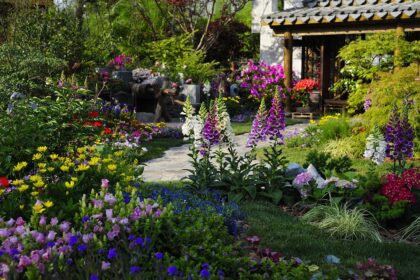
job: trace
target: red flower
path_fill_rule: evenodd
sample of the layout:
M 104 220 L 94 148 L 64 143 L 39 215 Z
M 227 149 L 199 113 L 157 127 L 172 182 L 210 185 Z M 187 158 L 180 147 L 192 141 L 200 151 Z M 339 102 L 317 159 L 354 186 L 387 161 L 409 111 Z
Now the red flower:
M 83 126 L 91 126 L 92 124 L 92 123 L 88 121 L 84 123 Z
M 9 186 L 9 180 L 5 177 L 0 177 L 0 186 L 6 187 Z
M 311 79 L 304 79 L 299 81 L 298 81 L 294 87 L 293 86 L 293 90 L 297 90 L 298 91 L 302 90 L 311 92 L 312 91 L 317 88 L 318 88 L 318 83 L 315 81 Z
M 417 202 L 414 194 L 412 193 L 412 189 L 420 189 L 420 168 L 412 168 L 404 171 L 401 177 L 394 174 L 389 174 L 386 176 L 387 180 L 386 184 L 383 185 L 380 191 L 383 195 L 387 197 L 389 201 L 393 204 L 400 201 L 406 201 L 413 204 Z
M 92 111 L 88 113 L 88 116 L 91 118 L 95 118 L 99 116 L 99 113 L 96 111 Z
M 106 134 L 111 134 L 112 132 L 113 131 L 109 128 L 104 128 L 103 133 Z
M 97 121 L 93 123 L 93 126 L 96 127 L 101 127 L 102 125 L 102 123 L 98 121 Z

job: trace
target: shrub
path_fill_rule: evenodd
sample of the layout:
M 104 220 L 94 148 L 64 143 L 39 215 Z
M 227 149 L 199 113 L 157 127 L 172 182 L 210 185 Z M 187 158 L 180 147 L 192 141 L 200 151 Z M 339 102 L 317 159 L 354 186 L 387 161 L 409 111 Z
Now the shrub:
M 331 154 L 332 157 L 342 157 L 346 156 L 350 158 L 359 158 L 363 154 L 365 143 L 364 139 L 364 135 L 356 135 L 358 136 L 353 136 L 335 140 L 329 140 L 323 148 L 324 152 Z
M 345 156 L 338 158 L 334 158 L 328 153 L 322 152 L 318 152 L 317 150 L 313 150 L 308 153 L 306 157 L 306 161 L 304 165 L 306 168 L 310 164 L 314 165 L 322 176 L 327 177 L 333 173 L 334 170 L 337 173 L 344 173 L 351 170 L 352 163 L 349 157 Z
M 370 213 L 365 210 L 357 208 L 350 209 L 348 205 L 340 206 L 336 204 L 325 206 L 321 205 L 313 208 L 303 216 L 303 220 L 316 226 L 323 230 L 325 230 L 335 237 L 346 239 L 369 239 L 378 241 L 382 240 L 378 231 L 378 225 Z
M 328 116 L 321 118 L 319 122 L 319 126 L 320 132 L 318 137 L 319 137 L 321 143 L 325 143 L 329 140 L 334 140 L 350 136 L 351 132 L 350 126 L 346 118 L 342 117 L 335 115 L 337 116 Z

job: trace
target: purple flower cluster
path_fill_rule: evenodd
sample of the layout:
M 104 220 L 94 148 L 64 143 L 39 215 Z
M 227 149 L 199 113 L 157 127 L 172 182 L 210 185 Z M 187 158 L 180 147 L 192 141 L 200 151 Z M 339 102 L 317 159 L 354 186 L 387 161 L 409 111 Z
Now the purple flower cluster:
M 408 121 L 408 117 L 407 114 L 403 114 L 402 120 L 400 115 L 397 110 L 397 106 L 394 106 L 389 121 L 386 126 L 386 136 L 385 136 L 387 144 L 386 153 L 391 159 L 400 161 L 407 157 L 413 157 L 413 147 L 414 133 L 412 128 Z
M 265 106 L 265 102 L 264 98 L 262 98 L 260 106 L 256 116 L 255 117 L 253 121 L 251 131 L 248 138 L 246 146 L 249 147 L 254 147 L 258 142 L 259 141 L 264 141 L 266 138 L 265 133 L 267 117 L 267 114 Z
M 243 88 L 250 89 L 251 94 L 256 97 L 261 97 L 266 94 L 274 94 L 282 89 L 281 85 L 284 78 L 284 71 L 283 67 L 279 64 L 273 65 L 269 65 L 262 62 L 256 64 L 253 60 L 249 60 L 246 66 L 241 72 L 237 78 L 240 82 L 240 87 Z
M 272 140 L 283 142 L 283 137 L 282 132 L 285 127 L 285 116 L 283 108 L 281 101 L 280 95 L 278 93 L 273 96 L 271 107 L 268 116 L 264 105 L 264 100 L 262 100 L 259 110 L 253 122 L 252 127 L 247 143 L 247 147 L 252 147 L 256 145 L 258 141 L 264 141 L 268 137 Z
M 366 111 L 370 108 L 372 104 L 371 99 L 366 99 L 364 102 L 364 111 Z
M 204 140 L 206 145 L 211 146 L 219 143 L 220 136 L 220 132 L 216 129 L 217 123 L 217 105 L 218 104 L 214 103 L 206 118 L 203 129 L 203 138 Z
M 265 135 L 269 137 L 270 139 L 281 140 L 281 142 L 283 138 L 282 131 L 284 130 L 285 126 L 285 116 L 283 108 L 279 94 L 275 94 L 272 100 L 272 104 L 269 113 L 267 121 L 267 125 L 265 129 Z

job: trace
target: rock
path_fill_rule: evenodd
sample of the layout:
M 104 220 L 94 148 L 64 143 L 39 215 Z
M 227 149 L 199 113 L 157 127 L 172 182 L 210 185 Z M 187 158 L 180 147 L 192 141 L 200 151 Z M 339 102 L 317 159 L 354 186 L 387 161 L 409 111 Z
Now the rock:
M 325 181 L 316 169 L 312 164 L 310 164 L 307 169 L 306 171 L 314 178 L 317 184 L 318 188 L 323 188 L 324 186 Z
M 306 171 L 305 170 L 301 165 L 300 165 L 296 163 L 292 163 L 288 165 L 287 168 L 285 172 L 286 177 L 295 177 L 299 174 Z

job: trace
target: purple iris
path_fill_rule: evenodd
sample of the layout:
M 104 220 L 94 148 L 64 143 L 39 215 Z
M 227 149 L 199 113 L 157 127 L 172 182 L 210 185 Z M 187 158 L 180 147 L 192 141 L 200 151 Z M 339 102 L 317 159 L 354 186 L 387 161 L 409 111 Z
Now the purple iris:
M 154 257 L 158 260 L 162 260 L 163 258 L 163 253 L 161 252 L 156 252 L 154 255 Z
M 167 271 L 170 277 L 171 276 L 176 276 L 176 275 L 178 272 L 177 268 L 175 266 L 172 266 L 168 267 Z

